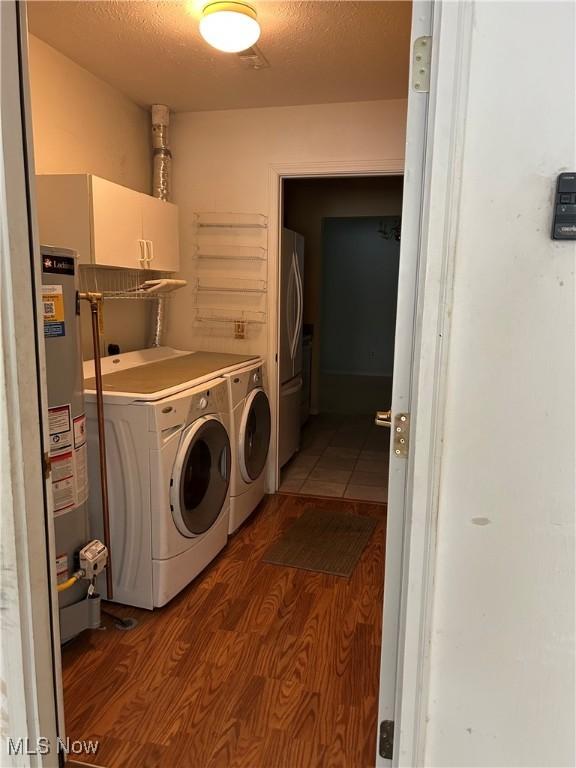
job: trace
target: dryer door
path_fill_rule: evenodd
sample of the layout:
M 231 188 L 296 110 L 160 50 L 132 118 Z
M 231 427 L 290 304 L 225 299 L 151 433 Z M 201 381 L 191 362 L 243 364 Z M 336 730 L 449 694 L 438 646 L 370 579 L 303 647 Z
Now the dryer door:
M 208 416 L 199 419 L 189 426 L 184 433 L 174 466 L 170 490 L 172 511 L 175 524 L 183 535 L 190 537 L 200 535 L 205 532 L 215 523 L 221 512 L 226 498 L 230 477 L 230 444 L 227 431 L 219 419 L 214 416 Z
M 261 474 L 265 466 L 268 453 L 271 430 L 271 420 L 269 402 L 265 392 L 259 388 L 251 391 L 246 400 L 242 416 L 239 435 L 239 464 L 243 481 L 248 482 L 256 480 Z

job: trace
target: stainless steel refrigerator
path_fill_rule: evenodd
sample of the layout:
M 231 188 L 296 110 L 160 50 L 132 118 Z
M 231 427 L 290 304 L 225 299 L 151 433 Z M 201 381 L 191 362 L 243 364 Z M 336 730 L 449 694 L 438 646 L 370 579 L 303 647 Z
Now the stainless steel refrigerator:
M 279 449 L 279 463 L 281 467 L 298 451 L 300 442 L 300 416 L 301 394 L 303 384 L 302 373 L 302 338 L 304 299 L 303 286 L 304 254 L 304 238 L 300 234 L 284 228 L 282 234 L 280 296 L 280 362 Z

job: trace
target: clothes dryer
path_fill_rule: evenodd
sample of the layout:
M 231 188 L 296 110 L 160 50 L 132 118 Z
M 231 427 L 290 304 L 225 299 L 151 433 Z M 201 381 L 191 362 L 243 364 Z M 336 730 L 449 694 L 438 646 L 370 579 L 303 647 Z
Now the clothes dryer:
M 271 432 L 271 419 L 269 401 L 264 388 L 263 360 L 258 360 L 225 375 L 228 382 L 231 415 L 232 467 L 231 481 L 229 529 L 230 533 L 235 532 L 246 519 L 250 516 L 266 493 L 266 468 Z

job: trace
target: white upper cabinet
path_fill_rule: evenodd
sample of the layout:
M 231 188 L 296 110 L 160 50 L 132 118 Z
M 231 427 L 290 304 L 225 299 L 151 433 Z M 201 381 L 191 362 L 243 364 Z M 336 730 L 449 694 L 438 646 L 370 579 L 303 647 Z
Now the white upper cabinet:
M 170 202 L 163 202 L 151 196 L 140 194 L 141 199 L 143 218 L 143 239 L 148 242 L 148 265 L 150 269 L 169 271 L 177 271 L 179 267 L 178 207 Z
M 139 193 L 95 176 L 91 176 L 91 206 L 92 220 L 91 235 L 92 249 L 91 256 L 87 261 L 95 264 L 117 267 L 145 268 L 146 264 L 144 247 L 141 242 L 143 238 L 142 229 L 142 214 Z M 85 261 L 81 256 L 81 262 Z
M 78 252 L 80 263 L 114 267 L 150 269 L 162 271 L 177 271 L 179 267 L 178 211 L 176 206 L 92 175 L 68 174 L 64 175 L 40 175 L 36 177 L 40 239 L 43 244 L 70 248 Z

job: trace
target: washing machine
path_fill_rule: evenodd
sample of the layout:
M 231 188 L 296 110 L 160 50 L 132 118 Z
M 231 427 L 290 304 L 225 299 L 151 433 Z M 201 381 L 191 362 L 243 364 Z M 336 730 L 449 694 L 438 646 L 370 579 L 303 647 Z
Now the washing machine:
M 245 366 L 227 374 L 230 403 L 232 443 L 232 465 L 230 499 L 229 533 L 234 533 L 256 508 L 266 492 L 266 468 L 271 432 L 271 418 L 269 402 L 264 386 L 263 363 L 261 359 L 249 363 Z
M 218 354 L 209 360 L 208 353 L 176 353 L 172 350 L 149 350 L 103 359 L 104 406 L 111 535 L 111 558 L 114 602 L 150 609 L 163 606 L 196 577 L 226 545 L 228 537 L 232 464 L 230 416 L 228 382 L 218 371 L 229 373 L 246 365 L 246 357 Z M 99 472 L 95 401 L 91 365 L 85 364 L 89 480 L 94 491 L 88 505 L 94 536 L 103 536 L 98 477 Z M 105 584 L 98 584 L 99 591 L 106 597 Z

